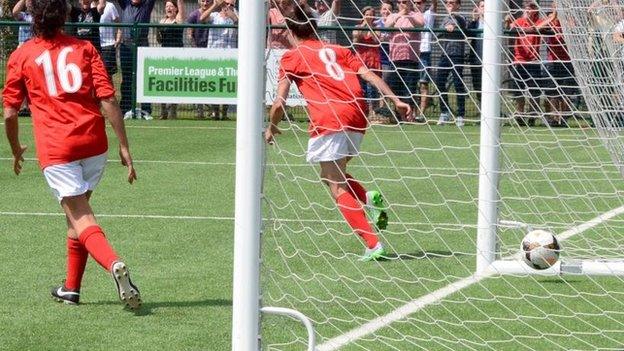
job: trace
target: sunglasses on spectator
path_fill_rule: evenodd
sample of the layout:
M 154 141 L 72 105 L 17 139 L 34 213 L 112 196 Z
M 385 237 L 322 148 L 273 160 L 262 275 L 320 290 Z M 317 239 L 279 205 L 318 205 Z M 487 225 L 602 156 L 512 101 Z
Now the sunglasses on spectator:
M 445 4 L 448 4 L 453 5 L 457 3 L 456 1 L 446 1 Z

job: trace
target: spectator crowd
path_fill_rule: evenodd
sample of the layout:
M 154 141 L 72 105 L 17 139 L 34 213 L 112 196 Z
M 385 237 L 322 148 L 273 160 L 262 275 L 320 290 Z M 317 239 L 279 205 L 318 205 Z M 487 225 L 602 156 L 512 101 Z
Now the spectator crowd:
M 378 6 L 366 6 L 355 10 L 359 19 L 352 16 L 340 16 L 344 6 L 343 0 L 271 0 L 267 15 L 267 47 L 271 49 L 289 49 L 295 44 L 285 26 L 284 17 L 297 6 L 303 9 L 317 21 L 319 38 L 326 43 L 347 45 L 355 51 L 363 63 L 386 81 L 401 100 L 411 105 L 413 113 L 400 122 L 427 123 L 433 112 L 438 125 L 453 123 L 460 127 L 466 122 L 467 100 L 478 107 L 481 99 L 482 61 L 485 1 L 478 1 L 462 5 L 462 0 L 379 0 Z M 521 125 L 534 125 L 538 119 L 553 126 L 565 126 L 571 103 L 570 96 L 577 94 L 573 69 L 554 1 L 547 11 L 532 0 L 527 0 L 519 13 L 509 14 L 504 20 L 508 50 L 508 75 L 513 83 L 509 88 L 515 105 L 514 119 Z M 236 0 L 198 0 L 197 7 L 187 14 L 183 0 L 164 0 L 163 13 L 153 14 L 156 0 L 119 0 L 118 4 L 106 0 L 74 0 L 67 21 L 77 23 L 147 23 L 158 21 L 160 25 L 154 29 L 157 44 L 163 47 L 181 47 L 188 46 L 220 49 L 237 47 L 237 29 L 238 16 Z M 133 28 L 80 26 L 67 29 L 70 33 L 90 41 L 101 53 L 109 75 L 121 74 L 121 106 L 126 118 L 150 118 L 153 111 L 150 103 L 133 110 L 133 47 L 155 45 L 148 39 L 150 29 L 146 27 Z M 195 105 L 195 118 L 227 119 L 231 106 L 207 106 Z M 385 99 L 366 83 L 362 82 L 366 98 L 372 111 L 382 112 L 386 107 Z M 13 9 L 13 18 L 25 22 L 32 21 L 27 0 L 19 0 Z M 177 105 L 161 104 L 160 119 L 177 119 Z M 21 25 L 17 33 L 20 45 L 32 35 L 29 26 Z M 615 30 L 614 41 L 624 43 L 624 18 Z M 206 24 L 219 27 L 183 27 L 187 24 Z M 478 113 L 472 113 L 468 120 L 478 118 Z

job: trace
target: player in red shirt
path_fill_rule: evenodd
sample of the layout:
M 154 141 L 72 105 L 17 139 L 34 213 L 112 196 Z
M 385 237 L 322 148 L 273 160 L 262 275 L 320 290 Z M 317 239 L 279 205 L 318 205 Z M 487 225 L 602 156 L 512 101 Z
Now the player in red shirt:
M 36 36 L 12 53 L 8 61 L 5 86 L 3 92 L 5 128 L 14 158 L 13 167 L 18 176 L 22 169 L 23 155 L 26 149 L 19 141 L 17 112 L 26 97 L 31 108 L 37 157 L 47 182 L 65 212 L 68 225 L 67 238 L 67 273 L 65 283 L 51 291 L 53 299 L 70 304 L 79 304 L 81 282 L 89 254 L 105 269 L 112 274 L 120 298 L 129 308 L 138 309 L 141 303 L 139 291 L 129 278 L 128 269 L 113 250 L 97 223 L 88 201 L 101 177 L 106 162 L 107 144 L 104 119 L 100 110 L 102 108 L 119 140 L 121 161 L 128 169 L 127 179 L 131 184 L 137 177 L 133 167 L 121 111 L 114 96 L 114 89 L 99 54 L 90 42 L 63 35 L 61 30 L 67 17 L 66 0 L 32 0 L 33 30 Z
M 362 260 L 367 261 L 380 259 L 386 256 L 386 252 L 377 235 L 369 223 L 363 205 L 378 229 L 385 229 L 387 224 L 387 216 L 383 208 L 383 201 L 380 193 L 376 191 L 368 191 L 347 172 L 347 164 L 351 158 L 359 153 L 359 147 L 368 124 L 367 117 L 367 105 L 358 77 L 372 84 L 386 97 L 390 98 L 399 112 L 404 116 L 411 112 L 409 106 L 399 100 L 381 78 L 367 68 L 347 48 L 323 43 L 316 37 L 317 25 L 311 14 L 297 7 L 292 15 L 286 18 L 286 23 L 297 43 L 296 47 L 285 53 L 281 60 L 277 97 L 270 110 L 270 124 L 265 131 L 265 139 L 267 143 L 272 144 L 276 135 L 281 133 L 277 126 L 283 117 L 286 99 L 292 82 L 296 84 L 306 101 L 310 120 L 309 129 L 310 139 L 308 143 L 307 158 L 308 162 L 320 162 L 320 177 L 329 187 L 339 209 L 349 225 L 365 242 L 367 248 Z

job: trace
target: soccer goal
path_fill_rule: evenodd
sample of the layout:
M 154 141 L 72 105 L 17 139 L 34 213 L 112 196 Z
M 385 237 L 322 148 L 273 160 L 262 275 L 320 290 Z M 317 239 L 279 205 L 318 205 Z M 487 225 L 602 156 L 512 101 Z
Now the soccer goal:
M 322 29 L 335 32 L 335 41 L 358 52 L 362 44 L 352 31 L 372 31 L 382 44 L 391 43 L 395 33 L 428 33 L 431 40 L 431 68 L 422 73 L 417 66 L 391 61 L 380 72 L 397 84 L 403 83 L 418 113 L 409 119 L 399 120 L 383 97 L 368 96 L 371 126 L 366 132 L 359 156 L 349 163 L 349 172 L 368 190 L 380 190 L 386 202 L 390 225 L 379 234 L 389 251 L 386 261 L 360 262 L 364 245 L 346 224 L 319 175 L 318 165 L 305 163 L 308 138 L 306 109 L 290 106 L 275 145 L 262 146 L 263 121 L 258 117 L 266 114 L 265 77 L 275 77 L 265 70 L 265 5 L 257 1 L 240 1 L 239 96 L 237 130 L 237 168 L 233 316 L 233 350 L 242 350 L 464 350 L 624 349 L 624 252 L 624 184 L 622 180 L 623 80 L 623 45 L 614 39 L 622 14 L 617 2 L 577 0 L 542 1 L 535 6 L 496 0 L 485 0 L 484 21 L 472 29 L 455 29 L 464 36 L 449 36 L 443 26 L 454 1 L 437 3 L 433 30 L 362 27 L 365 6 L 372 5 L 380 18 L 379 2 L 342 0 L 336 25 Z M 521 260 L 521 239 L 534 228 L 553 232 L 562 246 L 558 262 L 550 268 L 536 271 Z M 567 75 L 557 76 L 548 59 L 547 45 L 553 37 L 565 40 L 571 60 Z M 561 31 L 549 24 L 536 32 L 509 25 L 532 8 L 543 21 L 556 9 Z M 515 46 L 529 43 L 532 34 L 541 38 L 535 72 L 517 65 Z M 456 12 L 470 20 L 479 2 L 463 0 Z M 450 57 L 447 42 L 463 43 L 462 62 Z M 452 73 L 439 85 L 438 75 L 445 70 L 460 74 L 463 90 L 454 85 Z M 483 40 L 482 64 L 472 60 L 475 40 Z M 419 109 L 422 95 L 428 98 L 426 109 Z M 465 102 L 463 116 L 459 114 L 460 94 Z M 422 74 L 430 82 L 424 87 L 418 82 Z M 420 77 L 409 85 L 411 73 Z M 329 9 L 334 1 L 325 0 Z

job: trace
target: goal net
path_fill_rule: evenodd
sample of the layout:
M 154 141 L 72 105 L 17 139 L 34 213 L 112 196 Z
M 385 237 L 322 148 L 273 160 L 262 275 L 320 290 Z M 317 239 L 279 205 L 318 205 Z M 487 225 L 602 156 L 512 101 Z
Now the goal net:
M 308 110 L 300 106 L 287 107 L 288 119 L 279 124 L 282 131 L 274 145 L 267 146 L 264 183 L 264 228 L 262 236 L 262 305 L 295 309 L 310 317 L 316 332 L 318 350 L 587 350 L 624 348 L 624 286 L 622 278 L 607 269 L 602 275 L 584 274 L 583 262 L 618 263 L 624 246 L 623 185 L 621 173 L 622 45 L 612 41 L 619 14 L 616 7 L 593 8 L 589 0 L 558 0 L 558 17 L 562 30 L 550 23 L 537 34 L 519 26 L 505 30 L 498 40 L 484 45 L 496 45 L 501 54 L 499 87 L 500 111 L 485 123 L 479 123 L 484 102 L 479 80 L 491 78 L 488 72 L 481 74 L 479 41 L 486 22 L 448 34 L 445 29 L 452 1 L 438 3 L 432 30 L 428 32 L 431 46 L 431 67 L 424 71 L 418 70 L 424 56 L 419 52 L 413 62 L 388 61 L 379 71 L 397 93 L 413 102 L 417 114 L 397 124 L 390 105 L 384 99 L 369 95 L 371 125 L 366 132 L 360 154 L 349 163 L 348 172 L 368 190 L 380 190 L 388 206 L 389 226 L 379 234 L 390 253 L 385 261 L 359 262 L 365 247 L 344 220 L 319 174 L 319 165 L 306 163 Z M 493 123 L 500 124 L 497 194 L 496 258 L 527 270 L 476 274 L 479 189 L 480 136 Z M 364 6 L 372 4 L 379 19 L 380 2 L 343 0 L 335 24 L 322 32 L 333 31 L 335 41 L 361 55 L 362 44 L 379 48 L 380 54 L 390 54 L 392 40 L 418 32 L 418 42 L 426 35 L 422 28 L 371 28 L 381 47 L 373 41 L 365 44 L 352 33 L 362 22 Z M 520 242 L 529 229 L 545 229 L 557 235 L 562 247 L 560 261 L 568 264 L 561 274 L 541 276 L 519 261 Z M 260 331 L 264 350 L 303 350 L 307 340 L 305 329 L 295 321 L 264 314 Z M 528 68 L 517 65 L 516 45 L 529 45 L 531 36 L 539 36 L 536 63 Z M 565 42 L 573 65 L 551 64 L 547 47 L 554 39 Z M 498 14 L 501 23 L 508 14 L 510 24 L 529 10 L 524 5 L 505 1 Z M 463 0 L 456 11 L 470 23 L 479 6 L 478 2 Z M 541 2 L 535 9 L 539 19 L 546 20 L 553 9 L 551 2 Z M 422 95 L 428 96 L 427 109 L 420 109 Z M 461 101 L 465 100 L 465 111 L 459 112 Z M 332 0 L 325 0 L 326 7 L 332 8 Z M 567 72 L 552 72 L 562 66 Z M 420 86 L 420 77 L 430 83 Z M 268 48 L 279 55 L 279 48 Z

